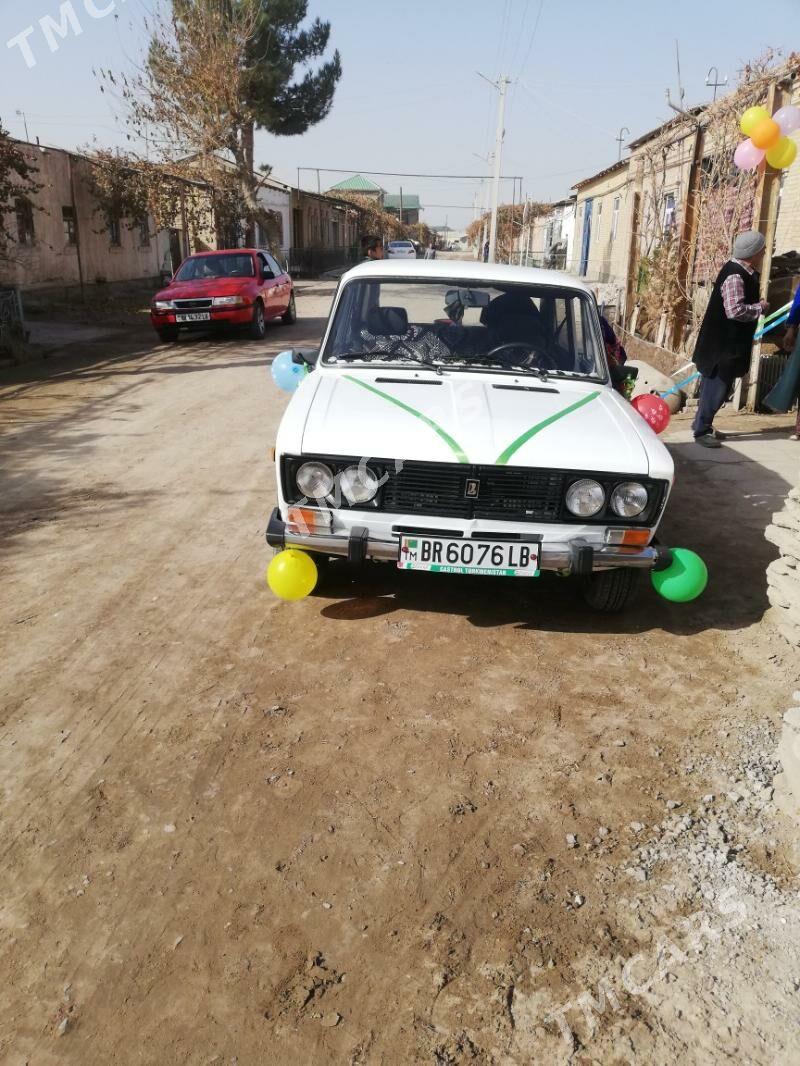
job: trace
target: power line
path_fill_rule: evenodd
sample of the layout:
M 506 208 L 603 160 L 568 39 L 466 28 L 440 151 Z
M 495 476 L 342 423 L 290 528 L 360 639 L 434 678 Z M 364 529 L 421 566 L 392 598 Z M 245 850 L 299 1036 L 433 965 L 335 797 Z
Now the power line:
M 439 179 L 468 180 L 485 181 L 493 176 L 489 174 L 476 175 L 454 174 L 434 174 L 399 172 L 382 172 L 353 167 L 343 168 L 334 168 L 302 166 L 297 170 L 327 173 L 353 173 L 376 176 L 405 177 Z M 523 175 L 501 175 L 501 180 L 522 180 Z
M 527 52 L 518 73 L 517 78 L 521 75 L 527 65 L 531 55 L 544 5 L 544 0 L 540 0 L 539 8 L 533 28 Z

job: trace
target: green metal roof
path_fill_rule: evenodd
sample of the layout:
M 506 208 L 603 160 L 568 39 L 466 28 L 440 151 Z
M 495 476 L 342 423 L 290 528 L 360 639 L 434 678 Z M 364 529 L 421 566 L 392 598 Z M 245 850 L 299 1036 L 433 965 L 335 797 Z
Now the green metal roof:
M 384 191 L 380 186 L 359 174 L 343 180 L 332 186 L 329 191 L 375 193 Z
M 410 210 L 421 210 L 419 195 L 415 194 L 407 194 L 403 193 L 402 202 L 403 211 Z M 384 207 L 388 209 L 394 209 L 399 211 L 401 204 L 401 199 L 399 195 L 391 194 L 387 194 L 384 199 Z

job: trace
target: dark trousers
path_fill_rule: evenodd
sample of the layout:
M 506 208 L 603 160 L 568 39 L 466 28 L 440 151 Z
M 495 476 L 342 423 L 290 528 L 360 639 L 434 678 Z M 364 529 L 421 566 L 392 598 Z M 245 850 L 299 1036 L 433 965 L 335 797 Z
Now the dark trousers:
M 712 433 L 714 417 L 730 395 L 736 376 L 729 368 L 719 367 L 710 375 L 702 374 L 702 380 L 698 408 L 692 427 L 695 438 Z

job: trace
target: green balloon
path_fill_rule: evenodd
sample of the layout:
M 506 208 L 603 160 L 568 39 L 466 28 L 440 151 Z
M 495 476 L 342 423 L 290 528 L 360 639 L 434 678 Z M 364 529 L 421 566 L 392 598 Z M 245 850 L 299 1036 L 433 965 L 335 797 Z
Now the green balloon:
M 673 561 L 669 568 L 659 571 L 651 571 L 651 578 L 654 589 L 664 598 L 674 603 L 687 603 L 699 597 L 705 589 L 708 581 L 708 572 L 705 563 L 696 553 L 688 549 L 677 548 L 672 550 Z

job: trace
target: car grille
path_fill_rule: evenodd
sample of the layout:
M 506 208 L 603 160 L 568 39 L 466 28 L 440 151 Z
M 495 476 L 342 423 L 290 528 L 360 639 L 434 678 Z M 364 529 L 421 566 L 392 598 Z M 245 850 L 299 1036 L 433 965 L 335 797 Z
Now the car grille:
M 205 310 L 212 307 L 212 298 L 204 298 L 202 299 L 177 299 L 173 301 L 174 306 L 176 310 Z
M 558 521 L 561 515 L 566 473 L 558 471 L 507 467 L 406 462 L 399 472 L 389 469 L 389 479 L 384 487 L 380 503 L 380 511 L 460 518 L 465 519 L 474 518 L 510 521 Z M 469 498 L 467 490 L 469 481 L 478 482 L 476 498 Z

